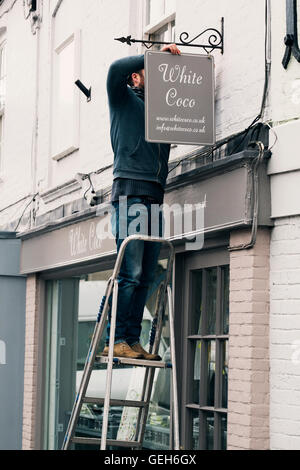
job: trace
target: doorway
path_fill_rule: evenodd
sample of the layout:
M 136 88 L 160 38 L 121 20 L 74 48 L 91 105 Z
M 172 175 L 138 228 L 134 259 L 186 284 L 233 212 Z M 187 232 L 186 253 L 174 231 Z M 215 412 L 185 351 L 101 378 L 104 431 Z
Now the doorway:
M 180 391 L 181 401 L 181 431 L 183 448 L 193 450 L 225 450 L 227 446 L 227 402 L 228 380 L 228 351 L 229 329 L 229 252 L 225 249 L 218 249 L 205 251 L 198 253 L 191 252 L 183 256 L 182 271 L 182 282 L 184 287 L 182 298 L 182 329 L 183 335 L 181 343 L 182 347 L 182 387 Z

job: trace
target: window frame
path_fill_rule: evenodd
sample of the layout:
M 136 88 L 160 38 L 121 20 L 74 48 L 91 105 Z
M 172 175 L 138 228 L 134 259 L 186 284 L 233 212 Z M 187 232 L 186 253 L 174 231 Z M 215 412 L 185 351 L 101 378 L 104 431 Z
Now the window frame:
M 220 450 L 222 445 L 221 439 L 222 435 L 222 416 L 228 416 L 228 408 L 222 408 L 222 373 L 224 361 L 224 341 L 228 355 L 229 339 L 229 332 L 223 333 L 224 323 L 224 308 L 222 292 L 224 292 L 225 280 L 225 269 L 228 270 L 228 277 L 230 275 L 228 255 L 218 250 L 217 252 L 194 255 L 187 255 L 185 262 L 185 274 L 184 278 L 185 290 L 183 305 L 186 309 L 183 322 L 183 359 L 182 370 L 186 373 L 183 379 L 182 400 L 182 427 L 183 445 L 185 449 L 192 448 L 193 438 L 193 419 L 199 417 L 198 434 L 198 444 L 197 449 L 202 450 L 207 449 L 206 416 L 212 413 L 214 418 L 213 450 Z M 205 295 L 207 284 L 206 271 L 212 268 L 217 268 L 216 325 L 215 334 L 208 334 L 203 329 L 196 335 L 192 329 L 196 287 L 194 273 L 202 271 L 202 282 L 201 315 L 205 315 L 205 308 L 206 300 Z M 215 341 L 215 363 L 214 406 L 207 406 L 208 363 L 208 349 L 210 341 Z M 194 360 L 197 342 L 201 343 L 199 386 L 197 390 L 197 400 L 193 394 L 194 368 Z M 227 370 L 227 381 L 228 379 L 228 368 Z M 228 381 L 227 389 L 228 394 Z
M 149 8 L 149 0 L 146 0 L 145 7 L 144 22 L 144 26 L 143 31 L 145 40 L 147 39 L 151 40 L 150 36 L 156 33 L 162 28 L 167 25 L 168 25 L 169 30 L 168 32 L 171 37 L 172 22 L 173 23 L 174 21 L 176 26 L 176 13 L 175 9 L 173 12 L 163 15 L 155 21 L 151 23 L 147 23 L 147 19 Z

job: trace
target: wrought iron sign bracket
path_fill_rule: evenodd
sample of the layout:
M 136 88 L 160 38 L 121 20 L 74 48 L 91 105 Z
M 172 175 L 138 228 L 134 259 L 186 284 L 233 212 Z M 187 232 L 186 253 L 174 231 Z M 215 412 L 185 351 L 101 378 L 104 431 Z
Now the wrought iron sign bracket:
M 177 46 L 181 46 L 196 47 L 204 49 L 207 55 L 216 49 L 220 50 L 223 55 L 224 51 L 224 18 L 221 18 L 221 32 L 214 28 L 209 28 L 205 30 L 190 40 L 189 35 L 186 31 L 181 33 L 179 39 L 180 42 L 176 43 Z M 171 42 L 166 42 L 146 40 L 139 40 L 132 38 L 130 34 L 129 36 L 125 37 L 115 38 L 115 40 L 126 44 L 131 46 L 134 43 L 142 43 L 149 50 L 154 44 L 167 45 Z M 203 37 L 206 33 L 208 37 L 207 41 L 209 42 L 206 44 L 196 44 L 195 41 L 201 37 Z
M 289 64 L 292 54 L 299 63 L 300 61 L 300 51 L 298 43 L 297 18 L 297 0 L 286 0 L 286 16 L 287 32 L 284 41 L 286 48 L 283 60 L 282 61 L 282 65 L 286 70 Z

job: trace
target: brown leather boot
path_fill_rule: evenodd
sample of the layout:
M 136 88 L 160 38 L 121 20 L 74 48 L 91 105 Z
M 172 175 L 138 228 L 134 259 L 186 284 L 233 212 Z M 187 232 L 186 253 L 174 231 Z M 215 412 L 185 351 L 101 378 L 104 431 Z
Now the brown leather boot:
M 148 353 L 148 352 L 144 350 L 140 343 L 138 343 L 136 344 L 131 346 L 131 349 L 137 353 L 141 354 L 145 360 L 153 360 L 160 361 L 161 359 L 161 357 L 159 355 L 155 354 Z
M 139 359 L 144 358 L 142 354 L 133 350 L 126 342 L 121 342 L 123 343 L 118 343 L 114 345 L 114 349 L 113 356 L 116 357 L 124 357 L 132 359 Z M 105 347 L 101 355 L 104 356 L 108 356 L 109 348 L 110 347 L 106 346 Z

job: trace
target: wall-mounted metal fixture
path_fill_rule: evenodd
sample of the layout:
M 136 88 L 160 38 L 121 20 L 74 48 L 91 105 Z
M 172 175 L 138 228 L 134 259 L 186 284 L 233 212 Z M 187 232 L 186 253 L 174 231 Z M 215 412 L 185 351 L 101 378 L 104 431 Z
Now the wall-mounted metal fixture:
M 30 13 L 31 13 L 37 10 L 37 0 L 28 0 L 27 2 L 30 9 Z
M 217 49 L 221 50 L 222 55 L 224 52 L 224 18 L 221 19 L 221 32 L 214 28 L 209 28 L 205 30 L 190 40 L 188 32 L 182 32 L 179 38 L 180 42 L 175 45 L 183 46 L 203 48 L 207 53 L 211 53 L 213 50 Z M 170 42 L 165 42 L 146 40 L 140 40 L 134 39 L 130 36 L 125 37 L 115 38 L 116 41 L 130 45 L 133 43 L 142 43 L 149 50 L 153 45 L 157 44 L 164 45 L 170 44 Z M 208 43 L 203 45 L 204 44 L 195 44 L 194 41 L 201 37 L 205 35 L 206 33 L 208 37 L 207 39 Z
M 84 94 L 87 98 L 88 103 L 90 100 L 91 102 L 91 86 L 88 90 L 79 79 L 75 83 L 77 86 Z
M 285 37 L 284 42 L 286 46 L 286 49 L 282 63 L 283 66 L 286 70 L 289 64 L 292 54 L 299 63 L 300 61 L 300 51 L 298 43 L 297 18 L 297 0 L 286 0 L 286 16 L 287 32 Z

